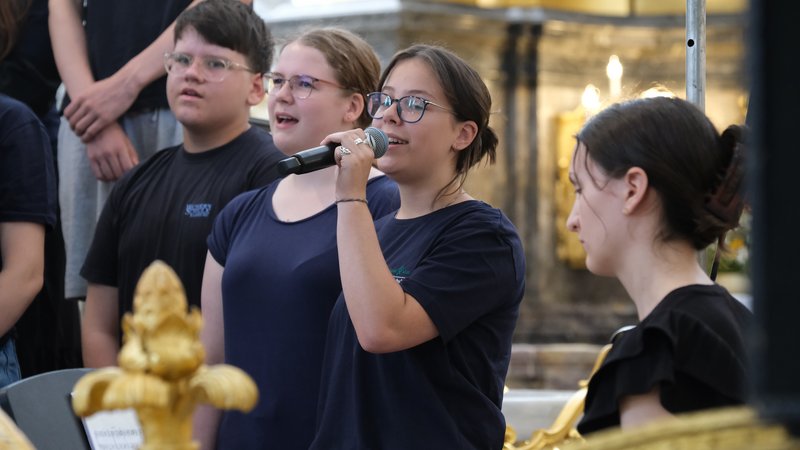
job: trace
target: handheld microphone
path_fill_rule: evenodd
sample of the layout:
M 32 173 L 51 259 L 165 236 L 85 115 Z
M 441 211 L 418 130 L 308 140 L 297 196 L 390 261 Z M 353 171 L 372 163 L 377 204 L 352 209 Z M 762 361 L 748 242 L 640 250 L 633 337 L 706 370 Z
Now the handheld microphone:
M 335 159 L 335 148 L 341 144 L 332 142 L 325 145 L 301 151 L 293 155 L 278 162 L 277 169 L 281 175 L 296 174 L 302 174 L 322 169 L 336 164 Z M 369 127 L 364 130 L 366 137 L 365 141 L 372 149 L 376 158 L 380 158 L 386 151 L 388 147 L 388 138 L 384 132 L 379 129 L 373 127 Z

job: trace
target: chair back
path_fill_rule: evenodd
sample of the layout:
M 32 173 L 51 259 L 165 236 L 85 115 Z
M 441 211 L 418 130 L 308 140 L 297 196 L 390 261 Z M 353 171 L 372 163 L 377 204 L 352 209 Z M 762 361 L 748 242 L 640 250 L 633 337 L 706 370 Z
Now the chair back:
M 60 450 L 64 449 L 83 450 L 90 450 L 82 423 L 72 410 L 70 397 L 73 387 L 80 378 L 91 370 L 80 368 L 47 372 L 23 379 L 0 389 L 0 406 L 14 421 L 18 427 L 38 450 Z

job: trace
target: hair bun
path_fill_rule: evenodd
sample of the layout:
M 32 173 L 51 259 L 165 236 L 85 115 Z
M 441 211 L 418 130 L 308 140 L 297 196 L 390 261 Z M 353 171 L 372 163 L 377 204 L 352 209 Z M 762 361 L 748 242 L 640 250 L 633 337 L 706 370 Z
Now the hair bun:
M 744 168 L 745 150 L 744 139 L 745 131 L 741 126 L 731 125 L 721 134 L 720 143 L 723 151 L 730 150 L 731 156 L 725 169 L 721 173 L 720 179 L 706 199 L 705 209 L 711 214 L 731 229 L 737 227 L 744 205 L 744 198 L 742 194 L 744 177 Z

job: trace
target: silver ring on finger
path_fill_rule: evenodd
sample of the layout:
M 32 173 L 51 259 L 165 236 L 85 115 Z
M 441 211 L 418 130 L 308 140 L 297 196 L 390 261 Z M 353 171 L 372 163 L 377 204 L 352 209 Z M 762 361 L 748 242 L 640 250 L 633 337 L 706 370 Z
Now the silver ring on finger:
M 362 139 L 361 137 L 358 137 L 354 139 L 354 143 L 355 145 L 359 145 L 363 143 L 366 143 L 366 140 Z
M 346 147 L 340 145 L 339 148 L 338 146 L 340 156 L 348 155 L 351 154 L 351 150 Z

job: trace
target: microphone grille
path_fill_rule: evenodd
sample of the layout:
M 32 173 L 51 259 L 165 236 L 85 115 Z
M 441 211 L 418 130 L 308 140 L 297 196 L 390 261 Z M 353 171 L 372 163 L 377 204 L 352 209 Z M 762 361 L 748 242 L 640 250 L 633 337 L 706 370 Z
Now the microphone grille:
M 364 130 L 366 135 L 366 140 L 368 144 L 373 150 L 375 159 L 383 156 L 388 148 L 388 137 L 383 131 L 374 127 L 369 127 Z

